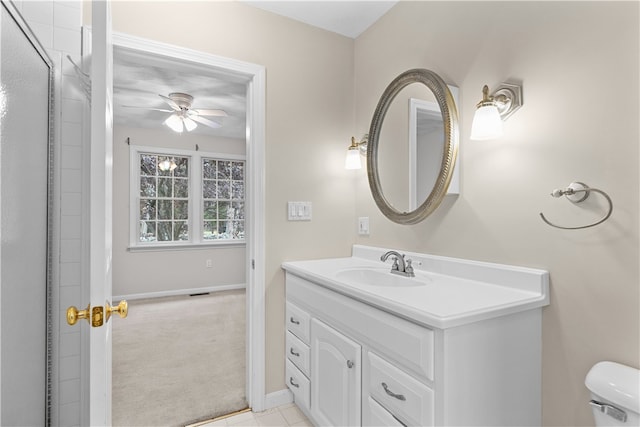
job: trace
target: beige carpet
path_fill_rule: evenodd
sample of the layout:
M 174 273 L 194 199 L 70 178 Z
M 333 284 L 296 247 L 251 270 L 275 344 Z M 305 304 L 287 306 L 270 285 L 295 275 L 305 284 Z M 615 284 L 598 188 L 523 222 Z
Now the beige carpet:
M 162 298 L 150 300 L 130 301 L 128 319 L 113 319 L 113 405 L 112 420 L 114 426 L 180 426 L 230 413 L 246 407 L 245 388 L 245 291 L 222 291 L 204 296 Z

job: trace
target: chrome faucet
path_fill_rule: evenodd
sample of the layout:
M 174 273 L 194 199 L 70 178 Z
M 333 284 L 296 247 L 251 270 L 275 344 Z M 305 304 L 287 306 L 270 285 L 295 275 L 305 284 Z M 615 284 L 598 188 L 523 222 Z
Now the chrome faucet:
M 412 266 L 412 259 L 405 259 L 405 255 L 401 254 L 396 251 L 391 250 L 387 252 L 380 257 L 381 261 L 385 262 L 389 256 L 393 255 L 393 264 L 391 269 L 391 273 L 401 275 L 407 277 L 415 277 L 414 270 Z

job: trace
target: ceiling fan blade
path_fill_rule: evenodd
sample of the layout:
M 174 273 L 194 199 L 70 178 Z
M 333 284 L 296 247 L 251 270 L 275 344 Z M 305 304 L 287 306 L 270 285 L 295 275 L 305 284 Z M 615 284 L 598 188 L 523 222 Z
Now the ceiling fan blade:
M 190 110 L 192 111 L 196 114 L 202 116 L 211 116 L 228 117 L 227 113 L 223 110 L 217 109 L 199 109 L 195 110 Z
M 213 121 L 204 118 L 196 115 L 191 115 L 190 118 L 195 121 L 212 128 L 220 128 L 222 125 Z
M 174 101 L 170 98 L 166 96 L 159 94 L 160 97 L 172 108 L 176 111 L 180 111 L 181 109 L 179 105 Z
M 143 109 L 152 111 L 156 111 L 172 113 L 175 111 L 173 110 L 162 109 L 146 107 L 137 106 L 121 105 L 121 107 L 126 108 Z

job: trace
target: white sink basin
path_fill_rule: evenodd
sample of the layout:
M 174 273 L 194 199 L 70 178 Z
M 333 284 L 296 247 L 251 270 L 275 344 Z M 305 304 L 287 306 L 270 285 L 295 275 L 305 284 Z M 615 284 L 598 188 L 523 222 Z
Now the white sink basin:
M 363 268 L 354 268 L 352 269 L 345 269 L 339 270 L 336 274 L 336 279 L 348 283 L 354 283 L 360 285 L 390 287 L 406 287 L 427 286 L 431 281 L 429 278 L 417 272 L 416 277 L 407 277 L 396 274 L 392 274 L 389 269 Z

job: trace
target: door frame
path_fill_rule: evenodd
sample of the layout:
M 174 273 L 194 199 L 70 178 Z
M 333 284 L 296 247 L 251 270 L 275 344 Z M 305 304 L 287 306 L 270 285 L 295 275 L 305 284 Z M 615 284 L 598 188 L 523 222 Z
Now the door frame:
M 265 216 L 265 119 L 266 97 L 266 72 L 264 66 L 228 58 L 125 34 L 113 32 L 113 46 L 178 60 L 192 62 L 243 77 L 247 79 L 246 159 L 248 166 L 245 177 L 247 186 L 246 232 L 246 332 L 246 395 L 249 406 L 256 412 L 265 410 L 266 397 L 265 389 L 265 236 L 264 220 Z

